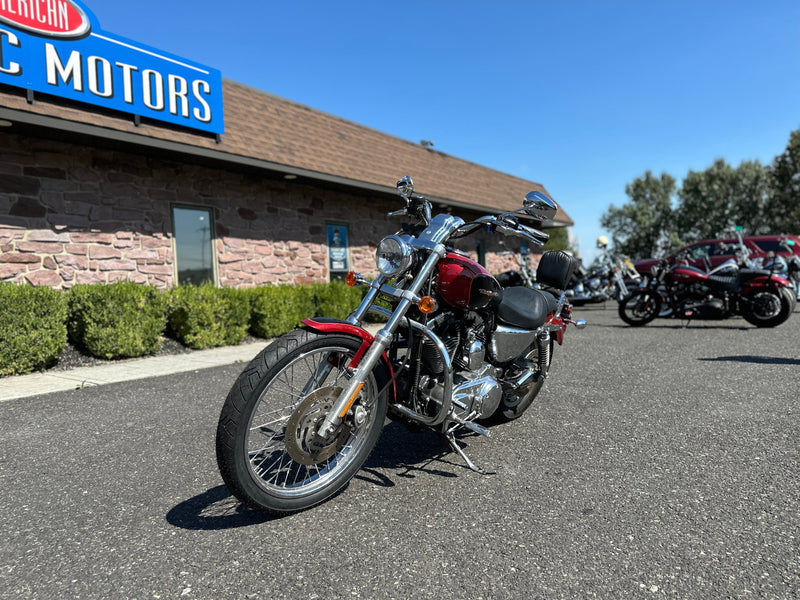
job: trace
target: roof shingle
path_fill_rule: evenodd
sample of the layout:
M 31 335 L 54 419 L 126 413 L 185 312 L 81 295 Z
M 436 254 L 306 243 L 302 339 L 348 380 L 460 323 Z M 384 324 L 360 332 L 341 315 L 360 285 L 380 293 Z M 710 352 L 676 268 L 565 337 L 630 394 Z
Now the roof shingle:
M 390 189 L 399 177 L 408 174 L 414 179 L 417 190 L 432 199 L 476 210 L 503 211 L 519 208 L 524 195 L 535 188 L 547 192 L 542 185 L 463 160 L 235 82 L 223 80 L 223 89 L 226 131 L 219 142 L 205 134 L 167 127 L 156 122 L 144 121 L 137 127 L 128 116 L 95 111 L 91 106 L 81 107 L 38 94 L 34 104 L 29 104 L 21 94 L 0 89 L 0 107 L 66 120 L 210 151 L 217 158 L 234 162 L 240 157 L 350 181 Z M 570 225 L 574 223 L 560 208 L 555 221 Z

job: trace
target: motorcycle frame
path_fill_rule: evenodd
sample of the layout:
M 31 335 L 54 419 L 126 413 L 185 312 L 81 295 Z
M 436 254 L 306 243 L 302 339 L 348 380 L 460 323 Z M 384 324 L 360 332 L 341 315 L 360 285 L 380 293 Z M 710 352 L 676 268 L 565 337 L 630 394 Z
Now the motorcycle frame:
M 405 317 L 408 310 L 420 300 L 420 292 L 432 275 L 437 264 L 447 253 L 444 243 L 458 229 L 466 223 L 460 218 L 451 215 L 441 214 L 430 220 L 427 228 L 416 238 L 409 238 L 409 243 L 413 249 L 428 252 L 428 257 L 406 289 L 399 289 L 388 285 L 386 275 L 381 275 L 374 281 L 369 283 L 371 289 L 347 321 L 352 326 L 360 327 L 362 320 L 380 292 L 399 299 L 387 322 L 376 334 L 358 365 L 353 371 L 351 379 L 318 429 L 318 435 L 323 438 L 328 436 L 341 422 L 356 399 L 367 377 L 392 343 L 396 331 L 403 321 L 409 324 L 417 323 L 420 331 L 430 339 L 449 365 L 450 360 L 442 341 L 428 328 Z M 434 427 L 443 423 L 449 414 L 452 400 L 452 364 L 449 373 L 445 378 L 445 391 L 441 408 L 433 418 L 413 413 L 413 417 L 429 426 Z M 394 407 L 401 406 L 395 402 Z
M 405 288 L 401 289 L 388 284 L 388 277 L 382 273 L 376 280 L 370 282 L 357 275 L 357 283 L 371 287 L 359 305 L 345 322 L 357 330 L 339 324 L 341 332 L 359 336 L 368 345 L 357 364 L 352 360 L 351 378 L 318 428 L 317 435 L 321 438 L 327 438 L 341 422 L 356 400 L 369 374 L 386 353 L 394 340 L 397 329 L 403 324 L 430 340 L 445 364 L 442 404 L 434 416 L 420 414 L 397 402 L 396 391 L 392 407 L 404 415 L 432 428 L 442 425 L 455 416 L 452 410 L 453 366 L 443 341 L 425 324 L 405 317 L 408 310 L 419 303 L 421 290 L 430 280 L 439 261 L 447 255 L 446 241 L 468 235 L 483 228 L 493 232 L 519 236 L 542 246 L 549 235 L 518 223 L 513 214 L 517 212 L 528 211 L 528 207 L 497 216 L 484 216 L 469 224 L 459 217 L 442 213 L 431 218 L 431 204 L 423 198 L 411 196 L 409 188 L 402 186 L 402 179 L 398 184 L 398 190 L 406 202 L 406 209 L 389 214 L 409 214 L 423 220 L 427 227 L 416 237 L 405 238 L 411 248 L 427 258 Z M 367 342 L 361 323 L 380 293 L 396 298 L 398 302 L 392 311 L 386 311 L 387 323 L 376 333 L 371 342 Z M 563 291 L 555 315 L 559 315 L 565 301 Z M 544 326 L 550 326 L 552 318 Z M 333 324 L 329 330 L 337 330 Z

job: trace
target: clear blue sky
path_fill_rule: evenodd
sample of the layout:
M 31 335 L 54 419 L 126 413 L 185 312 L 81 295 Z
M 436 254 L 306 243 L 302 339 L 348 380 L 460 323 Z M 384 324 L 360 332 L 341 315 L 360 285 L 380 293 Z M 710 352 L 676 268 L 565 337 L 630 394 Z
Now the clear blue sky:
M 432 140 L 437 150 L 543 184 L 572 217 L 584 259 L 592 260 L 596 236 L 604 233 L 598 221 L 609 206 L 627 203 L 624 186 L 648 170 L 672 174 L 680 183 L 689 170 L 704 170 L 720 157 L 735 165 L 754 158 L 766 164 L 785 149 L 791 131 L 800 128 L 800 1 L 625 0 L 528 1 L 406 0 L 402 2 L 306 0 L 235 2 L 174 0 L 85 0 L 105 30 L 219 69 L 228 78 L 411 141 Z

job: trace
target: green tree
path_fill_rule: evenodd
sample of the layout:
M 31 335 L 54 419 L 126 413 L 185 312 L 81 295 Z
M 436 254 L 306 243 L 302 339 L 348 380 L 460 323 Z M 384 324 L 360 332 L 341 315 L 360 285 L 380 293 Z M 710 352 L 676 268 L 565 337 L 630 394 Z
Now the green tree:
M 656 255 L 662 245 L 674 245 L 678 242 L 674 229 L 672 203 L 676 190 L 676 180 L 666 172 L 656 177 L 649 169 L 643 176 L 636 179 L 633 183 L 626 185 L 625 192 L 631 201 L 619 208 L 611 204 L 608 210 L 601 218 L 601 226 L 611 233 L 614 251 L 633 257 L 647 257 Z
M 545 230 L 550 236 L 550 237 L 543 247 L 543 250 L 561 250 L 574 251 L 570 244 L 567 229 L 564 227 L 559 227 Z
M 800 233 L 800 129 L 792 132 L 787 146 L 784 152 L 775 158 L 772 164 L 768 169 L 772 194 L 765 212 L 771 218 L 772 233 Z
M 719 236 L 732 226 L 744 226 L 749 234 L 766 233 L 771 229 L 766 208 L 770 194 L 770 180 L 766 168 L 757 161 L 744 161 L 735 169 L 723 159 L 718 159 L 706 171 L 690 171 L 684 180 L 678 193 L 679 203 L 677 211 L 677 230 L 683 240 L 687 242 Z

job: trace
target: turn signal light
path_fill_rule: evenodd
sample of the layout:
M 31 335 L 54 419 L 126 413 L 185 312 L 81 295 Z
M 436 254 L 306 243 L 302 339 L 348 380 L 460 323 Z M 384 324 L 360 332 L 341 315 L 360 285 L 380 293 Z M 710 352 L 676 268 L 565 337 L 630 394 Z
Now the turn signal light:
M 345 278 L 345 282 L 348 286 L 352 287 L 356 286 L 357 282 L 357 275 L 355 272 L 351 271 L 346 274 Z
M 423 296 L 418 302 L 418 309 L 424 314 L 428 314 L 432 312 L 436 309 L 436 302 L 433 297 L 427 296 Z

